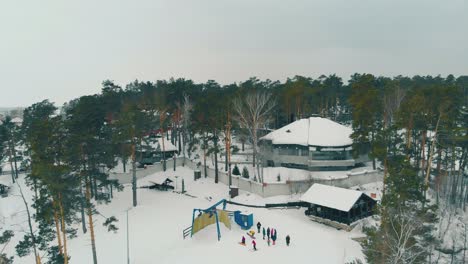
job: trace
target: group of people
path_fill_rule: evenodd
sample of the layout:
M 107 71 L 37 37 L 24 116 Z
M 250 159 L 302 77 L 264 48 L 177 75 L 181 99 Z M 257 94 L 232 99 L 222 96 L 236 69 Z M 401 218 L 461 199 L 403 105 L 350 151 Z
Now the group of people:
M 264 241 L 267 236 L 267 243 L 269 247 L 271 242 L 271 240 L 273 245 L 275 245 L 277 238 L 277 230 L 273 228 L 267 227 L 267 229 L 266 230 L 264 226 L 262 229 L 262 226 L 260 222 L 257 223 L 257 228 L 258 234 L 262 234 L 263 235 L 263 239 Z M 256 244 L 257 244 L 254 237 L 253 238 L 253 233 L 256 233 L 252 229 L 249 233 L 253 239 L 252 244 L 253 250 L 257 251 Z M 290 237 L 288 234 L 285 239 L 286 241 L 286 245 L 289 246 L 290 242 Z M 241 243 L 245 245 L 245 238 L 246 237 L 242 236 L 242 241 Z

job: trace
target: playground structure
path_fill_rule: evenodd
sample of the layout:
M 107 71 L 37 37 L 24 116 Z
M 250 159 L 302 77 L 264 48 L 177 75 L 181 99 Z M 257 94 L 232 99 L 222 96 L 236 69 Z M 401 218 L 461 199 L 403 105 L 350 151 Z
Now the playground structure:
M 191 237 L 197 232 L 209 225 L 216 223 L 218 238 L 219 242 L 221 235 L 219 224 L 220 220 L 227 228 L 231 229 L 231 222 L 229 218 L 230 212 L 225 210 L 226 206 L 226 201 L 227 200 L 223 199 L 212 206 L 206 209 L 194 209 L 193 212 L 192 218 Z M 218 205 L 222 205 L 222 209 L 217 209 Z M 196 216 L 197 212 L 199 214 Z
M 217 230 L 218 240 L 219 241 L 221 237 L 219 222 L 222 222 L 227 228 L 231 229 L 231 218 L 234 217 L 234 221 L 244 230 L 249 229 L 253 226 L 253 214 L 239 211 L 232 212 L 226 210 L 226 204 L 228 203 L 224 198 L 207 209 L 194 209 L 192 216 L 192 226 L 187 228 L 183 230 L 183 237 L 184 239 L 190 234 L 191 237 L 196 233 L 207 226 L 211 225 L 216 223 Z M 217 206 L 222 206 L 222 209 L 218 209 Z

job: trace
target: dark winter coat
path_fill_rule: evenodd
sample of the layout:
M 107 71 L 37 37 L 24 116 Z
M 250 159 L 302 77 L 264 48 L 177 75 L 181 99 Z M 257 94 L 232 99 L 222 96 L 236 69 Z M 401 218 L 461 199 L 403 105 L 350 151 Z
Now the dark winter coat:
M 273 241 L 276 241 L 277 237 L 276 229 L 275 231 L 274 228 L 271 232 L 271 237 Z
M 267 231 L 267 236 L 270 237 L 270 228 L 268 226 Z

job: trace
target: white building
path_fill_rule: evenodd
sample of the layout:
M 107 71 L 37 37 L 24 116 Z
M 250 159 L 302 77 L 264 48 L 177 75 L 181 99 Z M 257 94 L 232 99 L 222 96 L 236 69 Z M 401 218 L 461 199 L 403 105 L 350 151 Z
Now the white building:
M 352 129 L 328 119 L 319 117 L 311 117 L 298 120 L 268 134 L 260 139 L 262 158 L 264 165 L 269 166 L 278 166 L 289 167 L 313 170 L 346 170 L 354 166 L 360 162 L 366 161 L 367 156 L 363 156 L 358 159 L 353 158 L 352 151 L 352 138 L 351 140 Z

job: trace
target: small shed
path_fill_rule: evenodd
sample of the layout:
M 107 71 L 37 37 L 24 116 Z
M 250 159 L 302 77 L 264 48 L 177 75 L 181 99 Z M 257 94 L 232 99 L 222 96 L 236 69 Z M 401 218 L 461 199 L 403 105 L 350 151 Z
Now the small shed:
M 253 214 L 248 212 L 235 211 L 234 213 L 234 217 L 235 221 L 242 229 L 246 230 L 250 229 L 253 225 Z
M 359 191 L 336 187 L 315 183 L 309 189 L 301 198 L 301 201 L 309 205 L 307 210 L 305 212 L 306 215 L 326 219 L 348 225 L 358 220 L 369 216 L 373 214 L 373 210 L 376 204 L 376 201 L 364 193 Z

